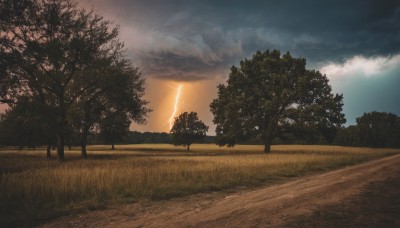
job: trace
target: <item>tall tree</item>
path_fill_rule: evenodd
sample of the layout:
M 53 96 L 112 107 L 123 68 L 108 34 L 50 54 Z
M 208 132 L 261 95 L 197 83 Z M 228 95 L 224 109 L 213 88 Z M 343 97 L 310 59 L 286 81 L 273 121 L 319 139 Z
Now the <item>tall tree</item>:
M 115 143 L 121 140 L 123 136 L 127 135 L 131 123 L 128 117 L 125 112 L 115 111 L 116 112 L 109 111 L 106 116 L 102 119 L 99 125 L 100 129 L 100 135 L 106 144 L 110 144 L 112 150 L 115 150 Z
M 0 99 L 16 99 L 21 95 L 39 97 L 43 104 L 55 108 L 57 115 L 57 151 L 60 161 L 64 158 L 65 135 L 72 104 L 87 100 L 93 100 L 106 91 L 109 87 L 104 85 L 112 79 L 106 73 L 125 60 L 121 60 L 123 44 L 117 40 L 118 29 L 93 12 L 78 8 L 76 4 L 68 0 L 64 1 L 45 0 L 41 1 L 27 0 L 18 1 L 2 0 L 0 4 L 0 69 L 0 86 L 3 90 L 0 94 Z M 139 104 L 145 105 L 139 96 Z M 139 105 L 136 109 L 146 109 Z M 136 77 L 137 81 L 143 80 Z
M 317 71 L 305 69 L 306 60 L 302 58 L 294 58 L 288 53 L 282 56 L 278 50 L 255 53 L 252 58 L 240 62 L 240 68 L 233 66 L 226 85 L 220 84 L 218 88 L 218 97 L 210 105 L 214 117 L 213 121 L 216 125 L 216 132 L 219 145 L 233 146 L 240 139 L 259 137 L 264 141 L 264 152 L 270 152 L 271 141 L 280 125 L 294 124 L 314 127 L 320 129 L 325 129 L 328 135 L 328 129 L 333 129 L 345 123 L 345 119 L 342 113 L 342 95 L 333 94 L 326 76 Z
M 145 106 L 149 103 L 143 99 L 144 93 L 144 79 L 138 69 L 133 67 L 129 61 L 123 59 L 114 63 L 107 69 L 101 73 L 107 77 L 103 77 L 98 83 L 101 90 L 94 96 L 86 93 L 87 99 L 81 100 L 73 105 L 72 118 L 72 122 L 81 134 L 81 152 L 82 158 L 86 158 L 86 150 L 87 138 L 91 129 L 93 130 L 95 126 L 99 126 L 100 130 L 109 124 L 101 123 L 104 121 L 110 122 L 110 112 L 114 115 L 124 116 L 129 123 L 144 124 L 146 121 L 145 117 L 150 110 Z
M 200 120 L 199 120 L 196 112 L 191 112 L 189 113 L 185 112 L 176 117 L 173 126 L 171 130 L 172 137 L 172 141 L 174 145 L 183 145 L 187 147 L 188 152 L 191 144 L 200 140 L 205 137 L 208 130 L 208 126 L 207 126 Z

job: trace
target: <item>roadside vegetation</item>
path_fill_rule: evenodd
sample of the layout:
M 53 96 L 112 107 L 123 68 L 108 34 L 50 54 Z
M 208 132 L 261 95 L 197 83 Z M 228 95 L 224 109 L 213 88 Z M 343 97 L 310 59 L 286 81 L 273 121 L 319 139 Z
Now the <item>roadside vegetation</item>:
M 251 146 L 239 145 L 234 148 L 223 148 L 213 145 L 192 145 L 192 152 L 186 152 L 184 147 L 173 147 L 169 145 L 144 144 L 120 146 L 117 152 L 103 146 L 88 146 L 88 152 L 90 156 L 88 160 L 81 160 L 79 147 L 68 152 L 68 159 L 62 163 L 43 158 L 45 153 L 37 151 L 18 151 L 7 148 L 2 148 L 0 154 L 0 221 L 4 224 L 17 224 L 22 220 L 24 225 L 33 225 L 43 219 L 104 207 L 104 206 L 141 200 L 159 200 L 202 192 L 215 191 L 240 187 L 251 187 L 281 182 L 291 178 L 366 161 L 400 152 L 393 149 L 380 149 L 358 148 L 326 146 L 272 146 L 272 154 L 264 155 L 262 146 Z

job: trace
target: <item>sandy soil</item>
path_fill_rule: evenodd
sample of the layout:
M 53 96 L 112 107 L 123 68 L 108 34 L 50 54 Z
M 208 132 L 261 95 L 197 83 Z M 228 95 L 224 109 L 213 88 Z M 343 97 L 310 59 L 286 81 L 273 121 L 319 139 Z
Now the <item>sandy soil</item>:
M 89 212 L 83 214 L 63 217 L 42 225 L 42 227 L 256 227 L 283 226 L 289 221 L 302 216 L 307 216 L 324 207 L 335 204 L 361 193 L 371 183 L 384 181 L 388 177 L 400 174 L 400 154 L 370 162 L 320 174 L 305 177 L 282 184 L 254 189 L 246 189 L 238 190 L 233 193 L 219 192 L 203 194 L 161 201 L 148 201 L 116 206 L 108 209 Z

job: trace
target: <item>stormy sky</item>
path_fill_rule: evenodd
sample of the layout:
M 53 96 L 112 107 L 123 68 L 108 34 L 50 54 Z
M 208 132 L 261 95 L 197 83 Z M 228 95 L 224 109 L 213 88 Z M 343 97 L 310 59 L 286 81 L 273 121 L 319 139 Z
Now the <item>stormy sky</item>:
M 215 134 L 208 105 L 216 96 L 216 87 L 218 83 L 225 83 L 231 65 L 238 65 L 240 60 L 251 57 L 257 50 L 278 49 L 283 53 L 289 51 L 293 56 L 307 58 L 307 69 L 316 69 L 327 75 L 334 92 L 344 94 L 344 111 L 348 125 L 355 123 L 355 118 L 361 116 L 364 112 L 379 111 L 392 112 L 400 116 L 400 0 L 328 0 L 320 1 L 250 0 L 244 1 L 192 0 L 80 0 L 79 4 L 86 8 L 92 8 L 107 19 L 120 26 L 120 40 L 125 43 L 127 55 L 142 72 L 147 79 L 146 88 L 146 98 L 154 112 L 149 115 L 148 124 L 139 128 L 134 125 L 133 129 L 148 131 L 168 131 L 167 119 L 171 112 L 176 89 L 179 82 L 184 84 L 178 112 L 187 111 L 197 111 L 200 117 L 210 128 L 209 134 Z

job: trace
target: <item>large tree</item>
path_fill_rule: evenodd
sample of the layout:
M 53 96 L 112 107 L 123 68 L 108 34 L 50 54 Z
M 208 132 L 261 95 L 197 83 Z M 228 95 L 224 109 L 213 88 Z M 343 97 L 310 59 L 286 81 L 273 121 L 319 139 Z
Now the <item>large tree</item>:
M 118 111 L 114 111 L 116 112 L 110 111 L 108 112 L 101 121 L 99 125 L 100 129 L 100 135 L 103 140 L 106 144 L 110 144 L 112 150 L 115 150 L 115 143 L 122 140 L 122 137 L 126 135 L 129 131 L 129 128 L 131 123 L 126 113 Z
M 144 79 L 138 69 L 131 66 L 130 61 L 122 60 L 117 62 L 101 73 L 108 76 L 98 83 L 102 89 L 94 96 L 90 94 L 86 94 L 87 98 L 75 103 L 72 107 L 73 111 L 71 113 L 72 119 L 71 121 L 75 127 L 81 134 L 81 152 L 82 158 L 86 158 L 86 150 L 87 138 L 89 134 L 96 126 L 99 127 L 101 132 L 105 127 L 109 126 L 112 121 L 112 116 L 124 116 L 127 122 L 141 124 L 145 123 L 146 114 L 151 111 L 145 106 L 149 103 L 143 99 L 144 93 Z M 103 123 L 105 121 L 108 123 Z
M 17 1 L 7 0 L 0 0 L 0 7 L 0 87 L 0 99 L 16 101 L 21 95 L 39 97 L 43 104 L 55 108 L 57 116 L 56 125 L 57 133 L 57 152 L 60 160 L 64 159 L 64 140 L 72 106 L 83 101 L 92 100 L 114 87 L 106 85 L 113 79 L 107 72 L 114 71 L 120 62 L 126 62 L 122 59 L 123 44 L 117 40 L 118 30 L 100 16 L 80 8 L 69 0 L 63 1 L 44 0 L 40 1 L 28 0 Z M 139 103 L 131 104 L 136 109 L 143 109 L 141 97 L 138 97 Z M 135 80 L 142 80 L 140 77 Z
M 170 132 L 172 135 L 172 143 L 175 145 L 182 145 L 186 146 L 188 152 L 191 144 L 200 140 L 205 137 L 209 127 L 205 125 L 198 117 L 196 112 L 191 112 L 189 113 L 185 112 L 176 117 L 172 128 Z
M 283 55 L 277 50 L 254 53 L 252 58 L 240 62 L 240 67 L 232 66 L 226 86 L 221 83 L 218 87 L 218 98 L 211 103 L 211 112 L 215 115 L 213 120 L 216 125 L 216 132 L 219 146 L 225 145 L 232 146 L 241 140 L 259 136 L 264 143 L 264 152 L 269 153 L 271 142 L 280 125 L 294 125 L 312 127 L 323 130 L 328 134 L 335 129 L 345 123 L 345 119 L 342 113 L 342 95 L 333 94 L 326 76 L 317 71 L 305 69 L 306 60 L 302 58 L 294 58 L 288 53 Z

